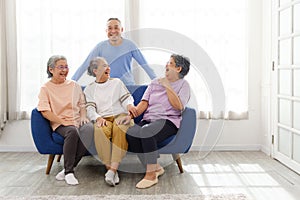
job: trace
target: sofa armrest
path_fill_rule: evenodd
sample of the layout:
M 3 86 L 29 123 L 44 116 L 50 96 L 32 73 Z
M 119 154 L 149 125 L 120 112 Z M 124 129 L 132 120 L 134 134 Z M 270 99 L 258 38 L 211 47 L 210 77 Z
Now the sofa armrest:
M 48 120 L 43 117 L 41 113 L 36 109 L 38 108 L 34 108 L 32 111 L 31 116 L 31 130 L 33 139 L 36 147 L 40 154 L 61 154 L 62 152 L 62 145 L 58 144 L 53 141 L 52 134 L 52 129 Z
M 164 154 L 169 153 L 173 153 L 171 154 L 178 153 L 187 153 L 189 150 L 192 144 L 195 135 L 197 122 L 196 119 L 196 113 L 195 109 L 188 107 L 186 107 L 186 108 L 182 114 L 182 119 L 179 130 L 175 136 L 175 139 L 165 146 L 160 149 L 159 152 Z

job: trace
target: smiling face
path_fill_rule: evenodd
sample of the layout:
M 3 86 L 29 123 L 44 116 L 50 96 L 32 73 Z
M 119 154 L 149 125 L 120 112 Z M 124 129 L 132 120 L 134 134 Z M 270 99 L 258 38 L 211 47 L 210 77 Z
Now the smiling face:
M 176 65 L 175 60 L 171 57 L 167 63 L 166 66 L 165 77 L 171 82 L 173 82 L 179 79 L 179 74 L 182 68 L 179 66 L 176 67 Z
M 117 20 L 111 20 L 107 22 L 107 30 L 106 28 L 107 37 L 109 38 L 110 42 L 114 44 L 118 44 L 122 41 L 121 34 L 123 30 L 123 29 L 119 21 Z
M 96 81 L 102 83 L 107 81 L 110 77 L 110 68 L 107 62 L 105 61 L 107 60 L 98 60 L 98 65 L 97 69 L 94 69 L 93 71 L 96 76 Z
M 69 71 L 68 65 L 66 60 L 61 59 L 61 60 L 56 61 L 54 68 L 50 67 L 49 68 L 50 73 L 53 75 L 51 79 L 52 82 L 58 84 L 63 83 L 65 81 Z

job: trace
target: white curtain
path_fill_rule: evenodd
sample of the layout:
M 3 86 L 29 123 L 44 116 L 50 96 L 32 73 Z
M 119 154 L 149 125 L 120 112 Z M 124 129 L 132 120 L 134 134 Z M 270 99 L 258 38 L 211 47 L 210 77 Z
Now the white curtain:
M 2 130 L 7 119 L 20 119 L 19 107 L 20 105 L 19 100 L 20 98 L 18 85 L 20 84 L 19 79 L 19 72 L 17 62 L 16 22 L 16 17 L 15 0 L 1 0 L 0 6 L 0 10 L 1 32 L 0 30 L 1 38 L 1 52 L 0 57 L 1 63 L 0 84 L 1 82 L 0 90 L 1 94 L 0 103 L 0 113 L 1 111 L 0 122 L 1 128 Z
M 49 57 L 54 54 L 60 54 L 65 55 L 71 68 L 68 76 L 70 78 L 87 56 L 90 51 L 98 42 L 107 39 L 105 28 L 107 19 L 111 17 L 117 17 L 121 19 L 126 32 L 142 28 L 151 28 L 172 30 L 185 36 L 199 44 L 208 54 L 215 64 L 222 80 L 226 97 L 226 106 L 223 111 L 227 119 L 238 119 L 247 118 L 248 103 L 246 49 L 246 20 L 247 14 L 246 4 L 247 0 L 231 0 L 227 1 L 217 0 L 189 0 L 185 2 L 181 0 L 109 0 L 25 0 L 7 0 L 7 2 L 16 2 L 18 50 L 11 52 L 7 58 L 16 58 L 8 66 L 13 69 L 9 74 L 9 79 L 16 92 L 14 98 L 9 100 L 10 105 L 15 105 L 15 110 L 9 107 L 12 114 L 17 113 L 19 117 L 28 117 L 30 112 L 37 104 L 37 96 L 41 85 L 48 80 L 46 72 L 46 63 Z M 197 107 L 200 118 L 217 118 L 210 114 L 212 109 L 210 92 L 201 74 L 197 73 L 195 63 L 191 60 L 193 67 L 186 78 L 190 83 L 194 94 L 193 103 Z M 143 53 L 158 75 L 163 75 L 163 67 L 171 53 L 182 53 L 180 52 L 171 52 L 167 50 L 159 51 L 155 49 L 142 49 Z M 138 83 L 150 82 L 148 78 L 144 78 L 143 72 L 138 72 Z M 15 45 L 14 38 L 16 32 L 12 32 L 8 41 L 13 41 L 9 45 L 13 51 Z M 138 43 L 139 36 L 133 39 Z M 9 13 L 14 11 L 4 9 Z M 152 37 L 146 39 L 156 40 Z M 16 63 L 18 59 L 19 68 Z M 15 30 L 10 27 L 9 30 Z
M 7 93 L 6 88 L 6 44 L 5 39 L 6 35 L 4 31 L 5 31 L 5 4 L 4 0 L 0 0 L 0 34 L 1 38 L 0 59 L 1 63 L 0 74 L 0 119 L 0 125 L 1 133 L 3 129 L 6 121 L 6 105 L 7 107 L 6 100 Z
M 55 54 L 60 54 L 66 56 L 70 69 L 68 77 L 70 79 L 77 68 L 81 65 L 92 49 L 100 41 L 107 39 L 105 31 L 107 19 L 111 17 L 117 17 L 124 22 L 124 5 L 123 1 L 117 0 L 83 0 L 17 0 L 18 38 L 19 60 L 21 68 L 21 79 L 22 85 L 20 85 L 21 91 L 21 102 L 20 109 L 29 113 L 37 104 L 39 90 L 42 84 L 48 80 L 46 70 L 46 64 L 49 57 Z
M 204 73 L 196 71 L 203 66 L 197 66 L 196 60 L 191 60 L 193 66 L 191 71 L 186 78 L 191 85 L 196 100 L 195 102 L 200 118 L 213 118 L 224 117 L 227 119 L 244 119 L 248 117 L 248 90 L 247 57 L 246 35 L 247 27 L 247 0 L 209 0 L 189 0 L 185 1 L 177 0 L 150 0 L 139 0 L 139 28 L 155 28 L 171 30 L 179 34 L 183 35 L 181 42 L 175 39 L 173 45 L 181 46 L 183 50 L 175 53 L 184 54 L 186 47 L 185 38 L 193 41 L 199 45 L 208 55 L 212 60 L 221 78 L 225 94 L 225 107 L 223 111 L 216 116 L 211 112 L 213 109 L 211 92 Z M 144 52 L 148 61 L 154 66 L 159 66 L 161 69 L 170 54 L 170 49 L 149 49 Z M 194 49 L 190 49 L 187 56 L 191 58 L 194 53 L 197 54 Z M 156 40 L 159 38 L 149 38 L 149 40 Z

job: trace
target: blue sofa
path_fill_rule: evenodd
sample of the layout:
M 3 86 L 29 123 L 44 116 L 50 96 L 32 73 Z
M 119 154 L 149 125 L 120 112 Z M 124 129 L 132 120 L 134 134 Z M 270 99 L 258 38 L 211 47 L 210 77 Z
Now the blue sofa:
M 62 153 L 63 155 L 63 146 L 64 140 L 62 136 L 57 133 L 52 131 L 49 121 L 43 117 L 41 113 L 34 107 L 31 114 L 31 127 L 32 135 L 35 145 L 37 149 L 40 154 L 48 154 L 49 156 L 46 170 L 46 174 L 49 174 L 55 157 L 55 155 L 59 155 L 57 160 L 59 163 Z M 183 113 L 183 118 L 181 124 L 177 134 L 168 138 L 164 141 L 158 145 L 160 154 L 172 154 L 173 158 L 176 162 L 178 166 L 180 172 L 183 173 L 183 170 L 181 160 L 179 154 L 187 153 L 191 147 L 196 130 L 196 114 L 195 109 L 187 107 Z M 139 103 L 145 90 L 146 90 L 147 86 L 143 85 L 141 86 L 127 86 L 134 99 L 134 103 L 135 105 Z M 96 153 L 94 145 L 90 150 L 91 153 L 94 154 Z M 142 116 L 135 119 L 136 124 L 141 120 Z M 130 145 L 128 150 L 130 153 Z

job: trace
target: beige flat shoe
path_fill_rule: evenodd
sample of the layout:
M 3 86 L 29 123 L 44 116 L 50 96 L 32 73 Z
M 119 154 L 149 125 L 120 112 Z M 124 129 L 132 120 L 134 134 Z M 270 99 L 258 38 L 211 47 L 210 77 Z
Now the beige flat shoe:
M 155 180 L 151 180 L 143 179 L 139 182 L 137 183 L 136 188 L 143 189 L 148 188 L 158 183 L 158 179 L 156 178 Z
M 157 178 L 162 175 L 163 175 L 165 171 L 164 168 L 160 168 L 160 170 L 158 171 L 156 171 L 156 176 Z

